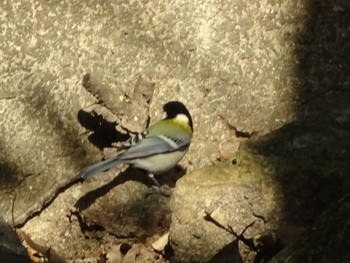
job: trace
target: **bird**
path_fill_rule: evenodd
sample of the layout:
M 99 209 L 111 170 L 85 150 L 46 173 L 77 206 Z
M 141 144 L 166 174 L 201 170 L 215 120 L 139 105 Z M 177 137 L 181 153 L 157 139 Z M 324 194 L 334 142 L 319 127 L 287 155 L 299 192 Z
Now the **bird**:
M 192 118 L 187 108 L 182 102 L 176 101 L 170 101 L 163 105 L 163 116 L 161 120 L 149 126 L 146 130 L 131 137 L 121 144 L 124 151 L 111 158 L 86 167 L 80 172 L 79 177 L 84 180 L 96 174 L 122 164 L 126 164 L 139 169 L 146 171 L 149 177 L 155 185 L 158 192 L 167 196 L 171 195 L 171 191 L 162 188 L 154 175 L 166 172 L 170 170 L 177 165 L 179 161 L 183 158 L 188 150 L 191 143 L 193 132 L 193 125 Z

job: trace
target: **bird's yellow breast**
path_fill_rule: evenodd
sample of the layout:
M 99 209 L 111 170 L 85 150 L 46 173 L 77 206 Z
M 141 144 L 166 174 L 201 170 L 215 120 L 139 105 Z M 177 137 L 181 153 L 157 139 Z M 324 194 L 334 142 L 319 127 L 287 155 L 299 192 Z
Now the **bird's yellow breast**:
M 180 127 L 185 131 L 190 134 L 192 134 L 192 129 L 187 121 L 179 119 L 173 118 L 175 119 L 171 119 L 168 121 L 171 121 Z
M 154 131 L 155 132 L 166 135 L 169 133 L 173 133 L 184 132 L 189 135 L 192 136 L 192 130 L 188 122 L 184 120 L 174 118 L 172 119 L 168 119 L 162 120 L 152 125 L 148 128 L 148 130 L 151 135 Z

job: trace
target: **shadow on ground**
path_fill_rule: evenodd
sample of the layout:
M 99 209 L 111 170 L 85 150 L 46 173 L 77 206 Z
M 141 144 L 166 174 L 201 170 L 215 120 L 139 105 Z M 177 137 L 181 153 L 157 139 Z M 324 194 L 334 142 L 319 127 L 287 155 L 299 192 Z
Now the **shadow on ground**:
M 299 119 L 265 136 L 247 141 L 245 146 L 255 154 L 262 156 L 271 170 L 275 180 L 281 188 L 284 217 L 281 221 L 280 229 L 277 230 L 278 234 L 286 238 L 284 244 L 295 241 L 295 229 L 304 229 L 311 225 L 349 191 L 350 173 L 350 62 L 350 2 L 340 0 L 332 1 L 310 0 L 307 6 L 308 14 L 301 32 L 296 37 L 295 60 L 295 74 L 298 79 L 298 84 L 294 88 L 299 101 L 296 112 Z M 321 262 L 323 257 L 328 259 L 322 248 L 318 250 L 317 257 L 309 257 L 308 250 L 299 258 L 307 262 Z M 254 262 L 267 262 L 277 252 L 261 251 L 267 255 L 262 256 L 259 252 Z M 332 213 L 327 213 L 330 225 L 334 225 L 331 220 Z M 217 256 L 225 255 L 224 247 Z M 232 255 L 232 248 L 226 255 Z M 345 244 L 350 241 L 342 239 Z M 310 245 L 317 243 L 314 239 Z M 346 239 L 346 234 L 341 236 Z M 335 243 L 341 243 L 338 239 Z
M 299 79 L 300 83 L 296 90 L 299 94 L 300 102 L 299 112 L 301 117 L 305 116 L 313 112 L 326 112 L 340 109 L 345 111 L 350 109 L 350 105 L 349 100 L 350 94 L 350 48 L 349 44 L 350 38 L 350 14 L 349 16 L 350 4 L 348 1 L 339 0 L 333 1 L 310 0 L 308 7 L 308 18 L 302 31 L 297 37 L 295 54 L 299 62 L 297 65 L 296 72 Z
M 350 107 L 350 7 L 350 2 L 341 0 L 331 1 L 311 0 L 307 8 L 309 14 L 303 30 L 297 37 L 295 53 L 299 62 L 296 68 L 296 72 L 300 84 L 296 88 L 300 101 L 300 106 L 298 110 L 300 124 L 295 124 L 300 128 L 295 130 L 294 137 L 289 137 L 294 144 L 294 155 L 300 165 L 306 164 L 307 170 L 300 169 L 302 174 L 299 179 L 294 173 L 289 176 L 290 180 L 281 177 L 281 183 L 286 193 L 294 186 L 298 186 L 297 191 L 303 192 L 302 198 L 306 204 L 297 216 L 304 218 L 309 222 L 313 221 L 312 216 L 305 216 L 311 209 L 313 215 L 316 216 L 342 196 L 345 192 L 343 188 L 349 153 L 348 144 L 350 123 L 349 115 Z M 289 155 L 284 156 L 286 163 L 290 163 Z M 283 145 L 279 148 L 283 154 Z M 290 141 L 286 140 L 287 148 Z M 309 195 L 307 189 L 311 190 Z
M 248 146 L 264 156 L 268 162 L 276 169 L 275 178 L 282 189 L 284 208 L 284 222 L 290 226 L 289 233 L 294 226 L 307 227 L 348 192 L 349 188 L 350 174 L 348 164 L 350 160 L 350 60 L 350 2 L 338 0 L 334 1 L 325 1 L 311 0 L 307 6 L 308 14 L 304 27 L 296 39 L 295 53 L 297 58 L 295 72 L 299 80 L 299 85 L 295 87 L 299 100 L 299 105 L 296 110 L 299 117 L 295 122 L 286 125 L 282 128 L 269 134 L 262 140 L 248 142 Z M 307 263 L 308 252 L 305 252 L 304 259 Z M 285 232 L 285 224 L 280 230 Z M 325 257 L 320 252 L 318 258 Z

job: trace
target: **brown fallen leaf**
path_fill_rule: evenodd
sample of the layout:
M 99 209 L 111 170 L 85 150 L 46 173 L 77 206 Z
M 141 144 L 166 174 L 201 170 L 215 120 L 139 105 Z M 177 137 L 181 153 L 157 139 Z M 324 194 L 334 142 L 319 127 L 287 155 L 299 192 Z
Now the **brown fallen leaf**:
M 229 159 L 230 155 L 231 154 L 227 151 L 221 150 L 219 151 L 220 157 L 221 160 L 225 160 Z
M 121 244 L 117 245 L 112 245 L 110 249 L 107 250 L 106 258 L 106 262 L 111 263 L 121 263 L 124 256 L 124 255 L 121 251 Z
M 169 241 L 169 232 L 168 232 L 163 235 L 157 240 L 151 244 L 152 248 L 156 251 L 159 252 L 163 252 L 165 248 Z
M 49 263 L 66 263 L 65 259 L 64 259 L 51 247 L 41 245 L 33 241 L 25 232 L 21 230 L 17 230 L 16 232 L 20 239 L 21 240 L 25 242 L 27 248 L 28 254 L 31 260 L 36 263 L 46 262 Z

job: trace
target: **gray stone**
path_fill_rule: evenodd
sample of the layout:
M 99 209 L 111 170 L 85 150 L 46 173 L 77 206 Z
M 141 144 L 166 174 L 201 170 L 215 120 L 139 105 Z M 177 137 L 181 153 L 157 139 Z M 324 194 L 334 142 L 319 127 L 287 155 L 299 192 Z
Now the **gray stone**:
M 286 245 L 300 233 L 299 229 L 310 225 L 321 213 L 345 194 L 350 189 L 347 185 L 349 180 L 348 168 L 350 152 L 350 112 L 334 112 L 332 113 L 311 115 L 303 121 L 294 122 L 266 135 L 248 140 L 242 144 L 233 163 L 227 161 L 222 164 L 203 168 L 186 175 L 178 181 L 172 199 L 172 223 L 170 229 L 170 238 L 174 251 L 174 261 L 179 262 L 207 262 L 226 245 L 238 238 L 238 256 L 246 258 L 251 262 L 262 254 L 269 254 L 281 246 L 280 241 Z M 235 235 L 205 219 L 208 213 L 217 222 L 228 229 L 232 228 Z M 271 239 L 276 236 L 275 244 L 269 247 L 263 240 Z
M 234 235 L 220 228 L 211 222 L 205 219 L 208 213 L 216 221 L 226 228 L 232 227 L 233 231 L 238 235 L 243 234 L 245 238 L 251 239 L 260 234 L 277 227 L 277 221 L 280 215 L 280 193 L 277 185 L 269 178 L 264 176 L 264 171 L 262 167 L 252 161 L 243 165 L 233 164 L 229 161 L 219 165 L 203 168 L 186 175 L 178 181 L 172 199 L 172 223 L 170 229 L 170 239 L 175 254 L 174 258 L 175 262 L 207 262 L 225 246 L 236 239 Z M 254 253 L 243 243 L 239 243 L 240 251 L 242 259 L 249 255 L 251 260 Z M 240 253 L 234 256 L 239 257 Z

